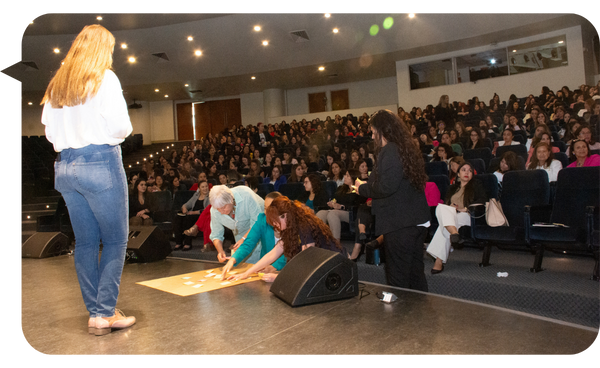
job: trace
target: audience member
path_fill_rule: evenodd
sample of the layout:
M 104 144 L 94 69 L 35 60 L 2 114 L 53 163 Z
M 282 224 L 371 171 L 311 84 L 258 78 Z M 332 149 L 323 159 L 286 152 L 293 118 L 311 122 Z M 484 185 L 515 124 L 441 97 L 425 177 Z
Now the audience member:
M 485 204 L 487 197 L 482 184 L 477 180 L 473 180 L 474 170 L 470 163 L 463 163 L 458 170 L 458 181 L 448 189 L 445 204 L 439 204 L 436 208 L 436 216 L 438 220 L 439 226 L 427 248 L 427 252 L 435 258 L 435 263 L 430 273 L 435 274 L 442 272 L 444 268 L 444 264 L 447 263 L 451 245 L 456 246 L 462 242 L 458 230 L 462 226 L 470 225 L 471 221 L 468 209 L 470 205 L 479 204 Z
M 129 199 L 129 224 L 132 226 L 153 226 L 153 220 L 151 217 L 151 213 L 146 198 L 147 186 L 146 181 L 139 179 L 134 183 L 134 188 Z
M 558 173 L 562 168 L 562 163 L 558 160 L 554 159 L 554 155 L 551 148 L 549 144 L 544 142 L 540 142 L 535 146 L 533 156 L 532 154 L 531 160 L 527 168 L 529 170 L 534 170 L 541 169 L 545 170 L 548 174 L 549 181 L 552 182 L 557 180 Z

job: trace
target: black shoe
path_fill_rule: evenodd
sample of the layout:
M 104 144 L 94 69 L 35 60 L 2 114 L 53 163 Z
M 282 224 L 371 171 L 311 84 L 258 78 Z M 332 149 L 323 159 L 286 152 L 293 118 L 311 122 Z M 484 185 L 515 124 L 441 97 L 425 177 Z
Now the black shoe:
M 441 273 L 444 269 L 444 265 L 442 263 L 442 268 L 439 270 L 433 269 L 432 267 L 431 272 L 432 275 Z
M 371 241 L 366 243 L 365 246 L 371 249 L 379 249 L 381 246 L 377 240 L 378 239 L 375 239 Z

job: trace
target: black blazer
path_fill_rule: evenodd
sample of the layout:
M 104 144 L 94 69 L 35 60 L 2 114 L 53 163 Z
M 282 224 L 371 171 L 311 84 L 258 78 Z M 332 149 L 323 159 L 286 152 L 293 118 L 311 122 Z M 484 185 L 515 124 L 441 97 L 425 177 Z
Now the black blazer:
M 328 199 L 326 191 L 323 186 L 320 191 L 315 194 L 313 201 L 313 205 L 315 213 L 322 209 L 328 209 L 327 203 Z M 310 192 L 304 190 L 299 196 L 297 200 L 305 204 L 309 198 Z
M 408 178 L 404 176 L 402 162 L 395 143 L 390 142 L 381 149 L 377 158 L 377 170 L 373 172 L 367 183 L 359 187 L 359 194 L 364 197 L 372 199 L 372 214 L 376 216 L 376 234 L 384 234 L 407 227 L 423 224 L 431 220 L 430 211 L 425 195 L 424 188 L 417 190 L 411 184 Z

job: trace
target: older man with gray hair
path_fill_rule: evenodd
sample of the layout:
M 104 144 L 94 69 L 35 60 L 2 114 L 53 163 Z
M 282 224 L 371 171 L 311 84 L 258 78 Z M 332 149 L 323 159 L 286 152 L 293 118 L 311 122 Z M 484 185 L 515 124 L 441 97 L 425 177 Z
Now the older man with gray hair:
M 227 257 L 223 249 L 224 231 L 224 226 L 232 231 L 234 235 L 236 243 L 232 248 L 235 249 L 244 242 L 252 226 L 256 221 L 259 214 L 264 212 L 264 200 L 248 187 L 244 186 L 238 186 L 233 188 L 229 188 L 225 185 L 217 185 L 212 188 L 209 195 L 209 199 L 212 206 L 211 210 L 211 233 L 210 238 L 217 250 L 217 255 L 219 262 L 227 262 Z M 259 241 L 254 250 L 244 261 L 250 263 L 256 263 L 260 258 L 261 245 Z

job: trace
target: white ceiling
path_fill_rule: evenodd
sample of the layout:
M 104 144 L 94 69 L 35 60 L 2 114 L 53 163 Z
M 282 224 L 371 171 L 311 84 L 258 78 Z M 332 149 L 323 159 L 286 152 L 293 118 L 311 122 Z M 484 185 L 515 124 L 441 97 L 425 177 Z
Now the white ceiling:
M 190 100 L 208 99 L 261 91 L 272 88 L 294 89 L 395 76 L 395 61 L 490 44 L 575 25 L 593 27 L 587 20 L 577 15 L 553 14 L 419 14 L 412 20 L 405 14 L 334 14 L 328 19 L 321 14 L 107 14 L 100 21 L 96 20 L 96 14 L 46 14 L 36 19 L 26 30 L 23 38 L 22 61 L 36 63 L 38 71 L 19 62 L 2 71 L 22 82 L 23 101 L 39 101 L 51 77 L 69 48 L 77 33 L 87 24 L 100 23 L 114 34 L 117 44 L 114 55 L 114 69 L 121 81 L 127 101 Z M 289 32 L 305 29 L 310 41 L 295 43 Z M 391 28 L 383 29 L 383 20 L 391 16 L 394 22 Z M 379 25 L 379 33 L 372 37 L 368 31 L 373 24 Z M 153 53 L 166 53 L 170 61 L 154 57 Z M 133 55 L 137 60 L 133 65 L 126 60 Z M 259 33 L 253 30 L 255 24 L 263 27 Z M 196 49 L 202 50 L 202 57 L 193 55 Z M 119 47 L 122 42 L 129 44 L 125 51 Z M 264 39 L 270 42 L 265 48 L 261 43 Z M 53 48 L 60 48 L 60 54 L 54 54 Z M 318 72 L 318 66 L 324 66 L 326 71 Z M 339 28 L 339 33 L 333 34 L 332 28 Z M 186 40 L 191 34 L 193 41 Z M 201 93 L 189 92 L 200 89 Z

